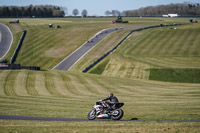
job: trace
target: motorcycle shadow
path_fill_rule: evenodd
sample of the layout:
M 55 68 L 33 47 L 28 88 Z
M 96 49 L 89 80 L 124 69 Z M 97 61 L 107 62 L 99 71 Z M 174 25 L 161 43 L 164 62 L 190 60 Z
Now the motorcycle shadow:
M 140 119 L 136 118 L 132 118 L 129 120 L 133 120 L 136 121 Z

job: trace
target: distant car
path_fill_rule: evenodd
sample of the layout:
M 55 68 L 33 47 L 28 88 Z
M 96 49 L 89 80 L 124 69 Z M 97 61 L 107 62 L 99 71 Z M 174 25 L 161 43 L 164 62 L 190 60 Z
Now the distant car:
M 10 23 L 19 23 L 19 20 L 17 19 L 14 20 L 9 22 Z

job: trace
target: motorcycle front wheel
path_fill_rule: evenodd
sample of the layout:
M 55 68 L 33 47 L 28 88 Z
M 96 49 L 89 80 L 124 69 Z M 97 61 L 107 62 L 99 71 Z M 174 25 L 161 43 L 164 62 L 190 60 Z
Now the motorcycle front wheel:
M 94 109 L 92 110 L 88 113 L 88 119 L 90 120 L 94 120 L 96 117 L 96 110 Z
M 113 111 L 112 116 L 111 115 L 112 120 L 120 120 L 123 116 L 124 113 L 122 109 L 117 109 Z

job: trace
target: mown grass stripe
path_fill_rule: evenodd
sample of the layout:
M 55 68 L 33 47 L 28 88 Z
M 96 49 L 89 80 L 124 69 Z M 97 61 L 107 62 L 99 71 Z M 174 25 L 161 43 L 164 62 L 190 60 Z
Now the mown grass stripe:
M 183 54 L 186 55 L 190 55 L 188 56 L 192 55 L 190 54 L 192 50 L 192 46 L 198 45 L 197 46 L 200 44 L 195 44 L 195 41 L 193 40 L 199 40 L 200 35 L 199 34 L 200 32 L 196 32 L 196 30 L 191 30 L 191 34 L 187 36 L 189 37 L 188 38 L 186 42 L 185 40 L 185 45 L 183 49 Z M 196 38 L 198 39 L 195 39 Z
M 55 83 L 54 78 L 54 74 L 49 72 L 45 72 L 45 83 L 47 90 L 48 88 L 49 93 L 55 96 L 62 96 L 60 92 L 55 88 L 55 84 L 54 81 Z
M 27 71 L 19 71 L 16 77 L 16 80 L 13 82 L 15 82 L 15 86 L 16 94 L 20 96 L 29 96 L 29 95 L 26 88 L 26 81 L 28 73 Z
M 173 54 L 176 56 L 182 56 L 183 55 L 182 50 L 183 45 L 184 47 L 184 43 L 183 39 L 184 41 L 187 37 L 189 33 L 190 34 L 191 33 L 187 30 L 184 30 L 186 31 L 183 31 L 181 37 L 180 35 L 178 40 L 177 38 L 176 47 L 174 49 Z
M 160 35 L 157 31 L 158 30 L 154 30 L 148 38 L 143 40 L 145 40 L 146 41 L 143 41 L 140 45 L 143 45 L 139 47 L 141 48 L 137 50 L 140 51 L 140 55 L 145 55 L 151 51 L 152 52 L 157 49 L 158 45 L 159 39 L 163 37 L 165 33 L 162 32 Z M 147 42 L 146 40 L 148 40 Z
M 191 38 L 190 48 L 189 55 L 194 56 L 199 56 L 200 54 L 200 52 L 197 51 L 196 46 L 198 46 L 200 41 L 200 35 L 198 30 L 195 30 L 195 35 L 194 33 L 192 40 Z
M 35 75 L 35 71 L 28 71 L 28 73 L 26 83 L 26 88 L 29 95 L 38 96 L 39 95 L 35 88 L 35 77 L 36 79 Z
M 43 44 L 47 44 L 52 41 L 52 37 L 51 36 L 55 34 L 51 32 L 48 33 L 43 34 L 37 33 L 39 35 L 37 36 L 41 35 L 39 36 L 41 37 L 35 37 L 37 38 L 36 42 L 33 42 L 34 45 L 30 45 L 30 46 L 24 42 L 25 45 L 22 46 L 22 50 L 21 50 L 17 60 L 19 60 L 21 64 L 27 64 L 27 63 L 31 65 L 33 65 L 34 64 L 36 59 L 39 59 L 35 57 L 38 53 L 41 57 L 41 50 L 42 52 L 45 48 L 46 50 L 46 45 Z M 30 63 L 30 58 L 33 61 L 31 62 Z M 27 40 L 29 40 L 28 38 Z M 30 43 L 29 41 L 28 43 Z
M 153 32 L 154 31 L 150 31 L 146 33 L 140 38 L 140 39 L 135 42 L 130 42 L 131 44 L 129 48 L 130 49 L 125 50 L 124 54 L 126 55 L 126 54 L 130 55 L 130 53 L 135 54 L 136 54 L 135 51 L 140 51 L 138 50 L 143 49 L 144 46 L 145 48 L 145 44 L 149 42 L 152 38 L 148 38 Z M 135 39 L 133 38 L 132 38 L 133 40 Z M 134 49 L 134 51 L 131 50 Z
M 60 73 L 65 84 L 67 90 L 72 96 L 76 96 L 77 95 L 77 91 L 73 85 L 72 85 L 71 81 L 72 79 L 66 74 Z
M 163 54 L 163 52 L 164 54 L 166 49 L 164 48 L 166 47 L 170 44 L 167 43 L 169 39 L 170 38 L 174 35 L 168 32 L 170 31 L 161 31 L 163 32 L 157 31 L 157 40 L 156 38 L 154 44 L 150 45 L 154 48 L 149 52 L 149 55 L 158 55 L 158 56 Z
M 163 49 L 156 51 L 160 54 L 158 55 L 166 55 L 170 53 L 172 52 L 170 51 L 173 51 L 175 45 L 174 44 L 177 40 L 177 38 L 173 36 L 176 36 L 177 32 L 175 31 L 170 31 L 170 33 L 169 31 L 165 37 L 165 39 L 162 39 L 161 45 L 163 43 L 165 43 L 164 47 L 161 48 Z
M 179 55 L 183 55 L 181 56 L 185 55 L 188 55 L 190 49 L 187 49 L 187 48 L 191 41 L 190 42 L 191 38 L 192 36 L 193 38 L 193 31 L 189 30 L 185 31 L 184 30 L 185 38 L 180 38 L 183 40 L 179 40 L 183 43 L 182 44 L 179 51 Z M 187 37 L 186 35 L 187 33 Z
M 39 95 L 44 96 L 52 96 L 48 90 L 47 90 L 45 82 L 46 82 L 45 79 L 46 81 L 44 72 L 36 72 L 35 81 L 35 87 Z
M 4 93 L 9 96 L 16 96 L 17 95 L 15 91 L 15 80 L 18 73 L 18 71 L 11 71 L 7 77 L 6 80 L 4 87 Z
M 69 77 L 71 80 L 72 85 L 74 89 L 75 89 L 77 94 L 86 95 L 91 95 L 93 94 L 89 91 L 88 90 L 80 81 L 77 76 L 71 75 Z
M 38 40 L 34 41 L 33 42 L 34 45 L 27 46 L 27 44 L 23 46 L 24 51 L 21 52 L 27 52 L 24 54 L 28 54 L 29 55 L 34 52 L 40 49 L 42 48 L 40 47 L 44 47 L 47 45 L 44 45 L 44 42 L 50 42 L 49 39 L 52 35 L 53 35 L 55 34 L 50 32 L 45 34 L 44 34 L 36 33 L 40 35 L 37 36 L 41 35 L 39 36 L 41 37 L 36 37 L 37 39 Z M 35 45 L 35 44 L 38 44 L 36 48 Z M 25 55 L 24 57 L 26 57 Z
M 85 77 L 86 76 L 82 75 L 78 77 L 80 83 L 84 85 L 87 90 L 94 95 L 95 94 L 101 94 L 96 88 L 95 84 L 90 81 L 91 80 L 85 79 Z
M 109 92 L 105 91 L 105 88 L 104 87 L 97 83 L 96 79 L 91 77 L 88 77 L 86 78 L 85 79 L 95 92 L 97 94 L 101 94 L 99 95 L 103 94 L 107 94 Z
M 11 71 L 3 70 L 1 70 L 0 73 L 0 95 L 6 95 L 5 92 L 5 88 L 6 80 L 8 77 Z
M 71 95 L 71 94 L 67 89 L 65 83 L 61 74 L 57 72 L 53 72 L 54 77 L 52 78 L 54 78 L 54 82 L 55 88 L 59 93 L 65 96 Z

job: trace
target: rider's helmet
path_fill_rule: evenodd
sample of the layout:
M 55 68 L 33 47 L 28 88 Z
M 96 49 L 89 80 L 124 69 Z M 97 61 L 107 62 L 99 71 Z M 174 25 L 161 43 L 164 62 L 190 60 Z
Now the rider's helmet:
M 112 93 L 108 93 L 108 97 L 113 97 L 115 95 Z

